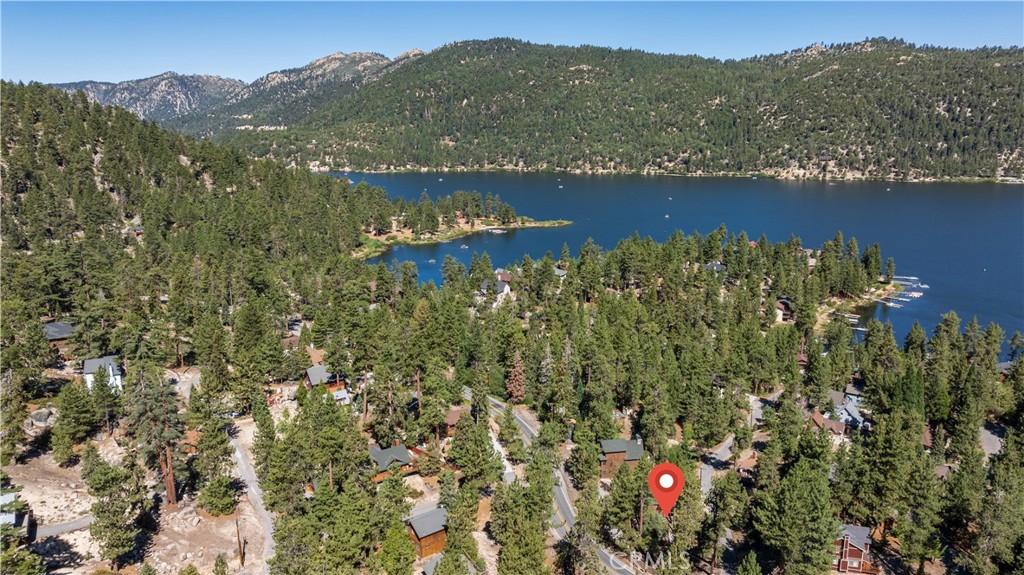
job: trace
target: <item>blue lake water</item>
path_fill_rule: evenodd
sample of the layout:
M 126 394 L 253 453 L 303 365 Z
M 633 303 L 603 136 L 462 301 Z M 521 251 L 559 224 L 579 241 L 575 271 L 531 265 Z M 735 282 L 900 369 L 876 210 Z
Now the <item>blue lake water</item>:
M 723 223 L 734 233 L 744 231 L 754 240 L 763 233 L 771 242 L 786 241 L 792 234 L 800 237 L 806 247 L 817 247 L 840 231 L 857 239 L 861 248 L 878 242 L 884 258 L 895 257 L 897 275 L 916 276 L 929 287 L 922 296 L 898 309 L 881 306 L 868 312 L 892 323 L 901 341 L 915 319 L 930 333 L 945 311 L 955 310 L 965 322 L 975 315 L 981 323 L 996 322 L 1009 334 L 1024 329 L 1024 185 L 869 182 L 839 183 L 741 179 L 632 176 L 578 176 L 557 174 L 477 173 L 425 174 L 348 174 L 348 178 L 382 187 L 392 195 L 417 200 L 425 189 L 434 198 L 460 190 L 490 192 L 515 207 L 518 213 L 538 219 L 569 219 L 575 223 L 569 227 L 519 230 L 500 235 L 481 233 L 445 244 L 397 247 L 374 261 L 415 261 L 421 280 L 440 282 L 440 268 L 446 254 L 468 263 L 473 253 L 487 252 L 496 267 L 514 262 L 527 253 L 539 259 L 549 250 L 557 257 L 566 242 L 574 255 L 589 236 L 607 250 L 635 232 L 662 242 L 675 230 L 708 233 Z

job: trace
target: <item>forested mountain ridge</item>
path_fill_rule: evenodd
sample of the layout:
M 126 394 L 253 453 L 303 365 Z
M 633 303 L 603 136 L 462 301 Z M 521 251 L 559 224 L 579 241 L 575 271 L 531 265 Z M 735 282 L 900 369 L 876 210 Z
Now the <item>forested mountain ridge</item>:
M 271 73 L 259 78 L 222 105 L 211 110 L 182 115 L 162 123 L 167 128 L 202 137 L 229 136 L 237 130 L 273 130 L 297 123 L 308 114 L 353 91 L 360 85 L 376 78 L 419 56 L 419 50 L 402 54 L 393 61 L 377 53 L 338 53 L 316 60 L 305 66 Z
M 339 52 L 315 60 L 304 66 L 271 72 L 250 83 L 215 76 L 181 75 L 170 72 L 150 78 L 113 83 L 88 81 L 54 85 L 70 93 L 81 90 L 93 101 L 106 105 L 116 105 L 135 113 L 141 118 L 159 122 L 165 127 L 193 135 L 206 137 L 233 133 L 237 130 L 272 130 L 298 122 L 310 111 L 318 109 L 352 91 L 360 84 L 373 80 L 422 54 L 417 50 L 404 53 L 393 60 L 380 54 L 361 52 L 347 54 Z
M 193 112 L 204 113 L 238 94 L 246 86 L 242 81 L 207 75 L 181 75 L 171 71 L 153 77 L 116 83 L 87 81 L 54 85 L 72 94 L 81 89 L 91 100 L 107 105 L 115 105 L 130 111 L 143 118 L 159 121 L 168 119 Z
M 602 48 L 538 45 L 507 39 L 449 44 L 309 114 L 303 121 L 281 132 L 236 134 L 229 142 L 253 155 L 360 170 L 453 169 L 508 169 L 689 174 L 764 173 L 783 177 L 974 178 L 1020 177 L 1024 163 L 1024 94 L 1024 53 L 1020 48 L 960 50 L 926 47 L 883 39 L 793 51 L 786 54 L 727 61 Z

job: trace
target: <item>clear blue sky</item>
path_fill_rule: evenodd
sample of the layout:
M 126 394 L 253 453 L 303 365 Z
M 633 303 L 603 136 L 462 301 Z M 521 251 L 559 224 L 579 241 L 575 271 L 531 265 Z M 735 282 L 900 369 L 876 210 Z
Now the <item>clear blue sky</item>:
M 1024 45 L 1024 2 L 891 2 L 555 3 L 427 3 L 136 2 L 4 2 L 0 2 L 2 25 L 0 73 L 5 80 L 63 82 L 89 79 L 115 81 L 152 76 L 169 70 L 181 73 L 208 73 L 250 81 L 270 71 L 299 66 L 333 52 L 374 51 L 393 57 L 412 47 L 429 50 L 454 41 L 504 36 L 542 43 L 632 48 L 661 53 L 694 54 L 725 59 L 786 51 L 816 43 L 848 42 L 876 36 L 899 37 L 913 43 L 960 47 Z

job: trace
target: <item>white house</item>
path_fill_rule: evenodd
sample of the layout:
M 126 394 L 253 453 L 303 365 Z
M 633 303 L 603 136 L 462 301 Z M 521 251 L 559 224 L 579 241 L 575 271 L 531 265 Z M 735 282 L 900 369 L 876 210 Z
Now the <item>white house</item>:
M 83 375 L 87 388 L 91 390 L 92 384 L 96 373 L 100 370 L 106 370 L 108 379 L 108 384 L 118 390 L 123 390 L 122 377 L 124 373 L 119 361 L 119 357 L 115 355 L 111 355 L 100 358 L 86 359 L 83 365 Z

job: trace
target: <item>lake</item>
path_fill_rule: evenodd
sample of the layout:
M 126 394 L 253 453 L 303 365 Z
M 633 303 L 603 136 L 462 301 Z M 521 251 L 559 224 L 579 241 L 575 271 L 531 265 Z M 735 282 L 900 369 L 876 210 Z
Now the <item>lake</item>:
M 772 242 L 786 241 L 792 235 L 799 236 L 806 247 L 817 247 L 841 230 L 846 238 L 855 235 L 861 248 L 878 242 L 884 259 L 893 256 L 898 275 L 915 276 L 930 287 L 923 296 L 898 308 L 875 306 L 864 313 L 892 323 L 900 341 L 916 319 L 930 334 L 944 312 L 955 310 L 965 323 L 975 315 L 984 327 L 989 321 L 999 323 L 1009 335 L 1024 328 L 1024 186 L 993 184 L 791 181 L 731 178 L 686 178 L 662 176 L 584 176 L 560 174 L 478 173 L 425 174 L 348 174 L 348 178 L 382 187 L 392 195 L 417 200 L 425 189 L 433 199 L 461 189 L 499 195 L 520 214 L 539 219 L 569 219 L 575 224 L 560 228 L 514 230 L 502 235 L 479 233 L 447 244 L 397 247 L 372 261 L 415 261 L 421 281 L 440 281 L 440 266 L 447 254 L 468 264 L 473 253 L 487 252 L 497 268 L 522 258 L 525 253 L 538 260 L 549 250 L 557 257 L 566 242 L 574 255 L 589 236 L 607 250 L 635 232 L 662 242 L 676 229 L 707 234 L 723 223 L 734 233 L 745 231 L 753 240 L 763 234 Z

